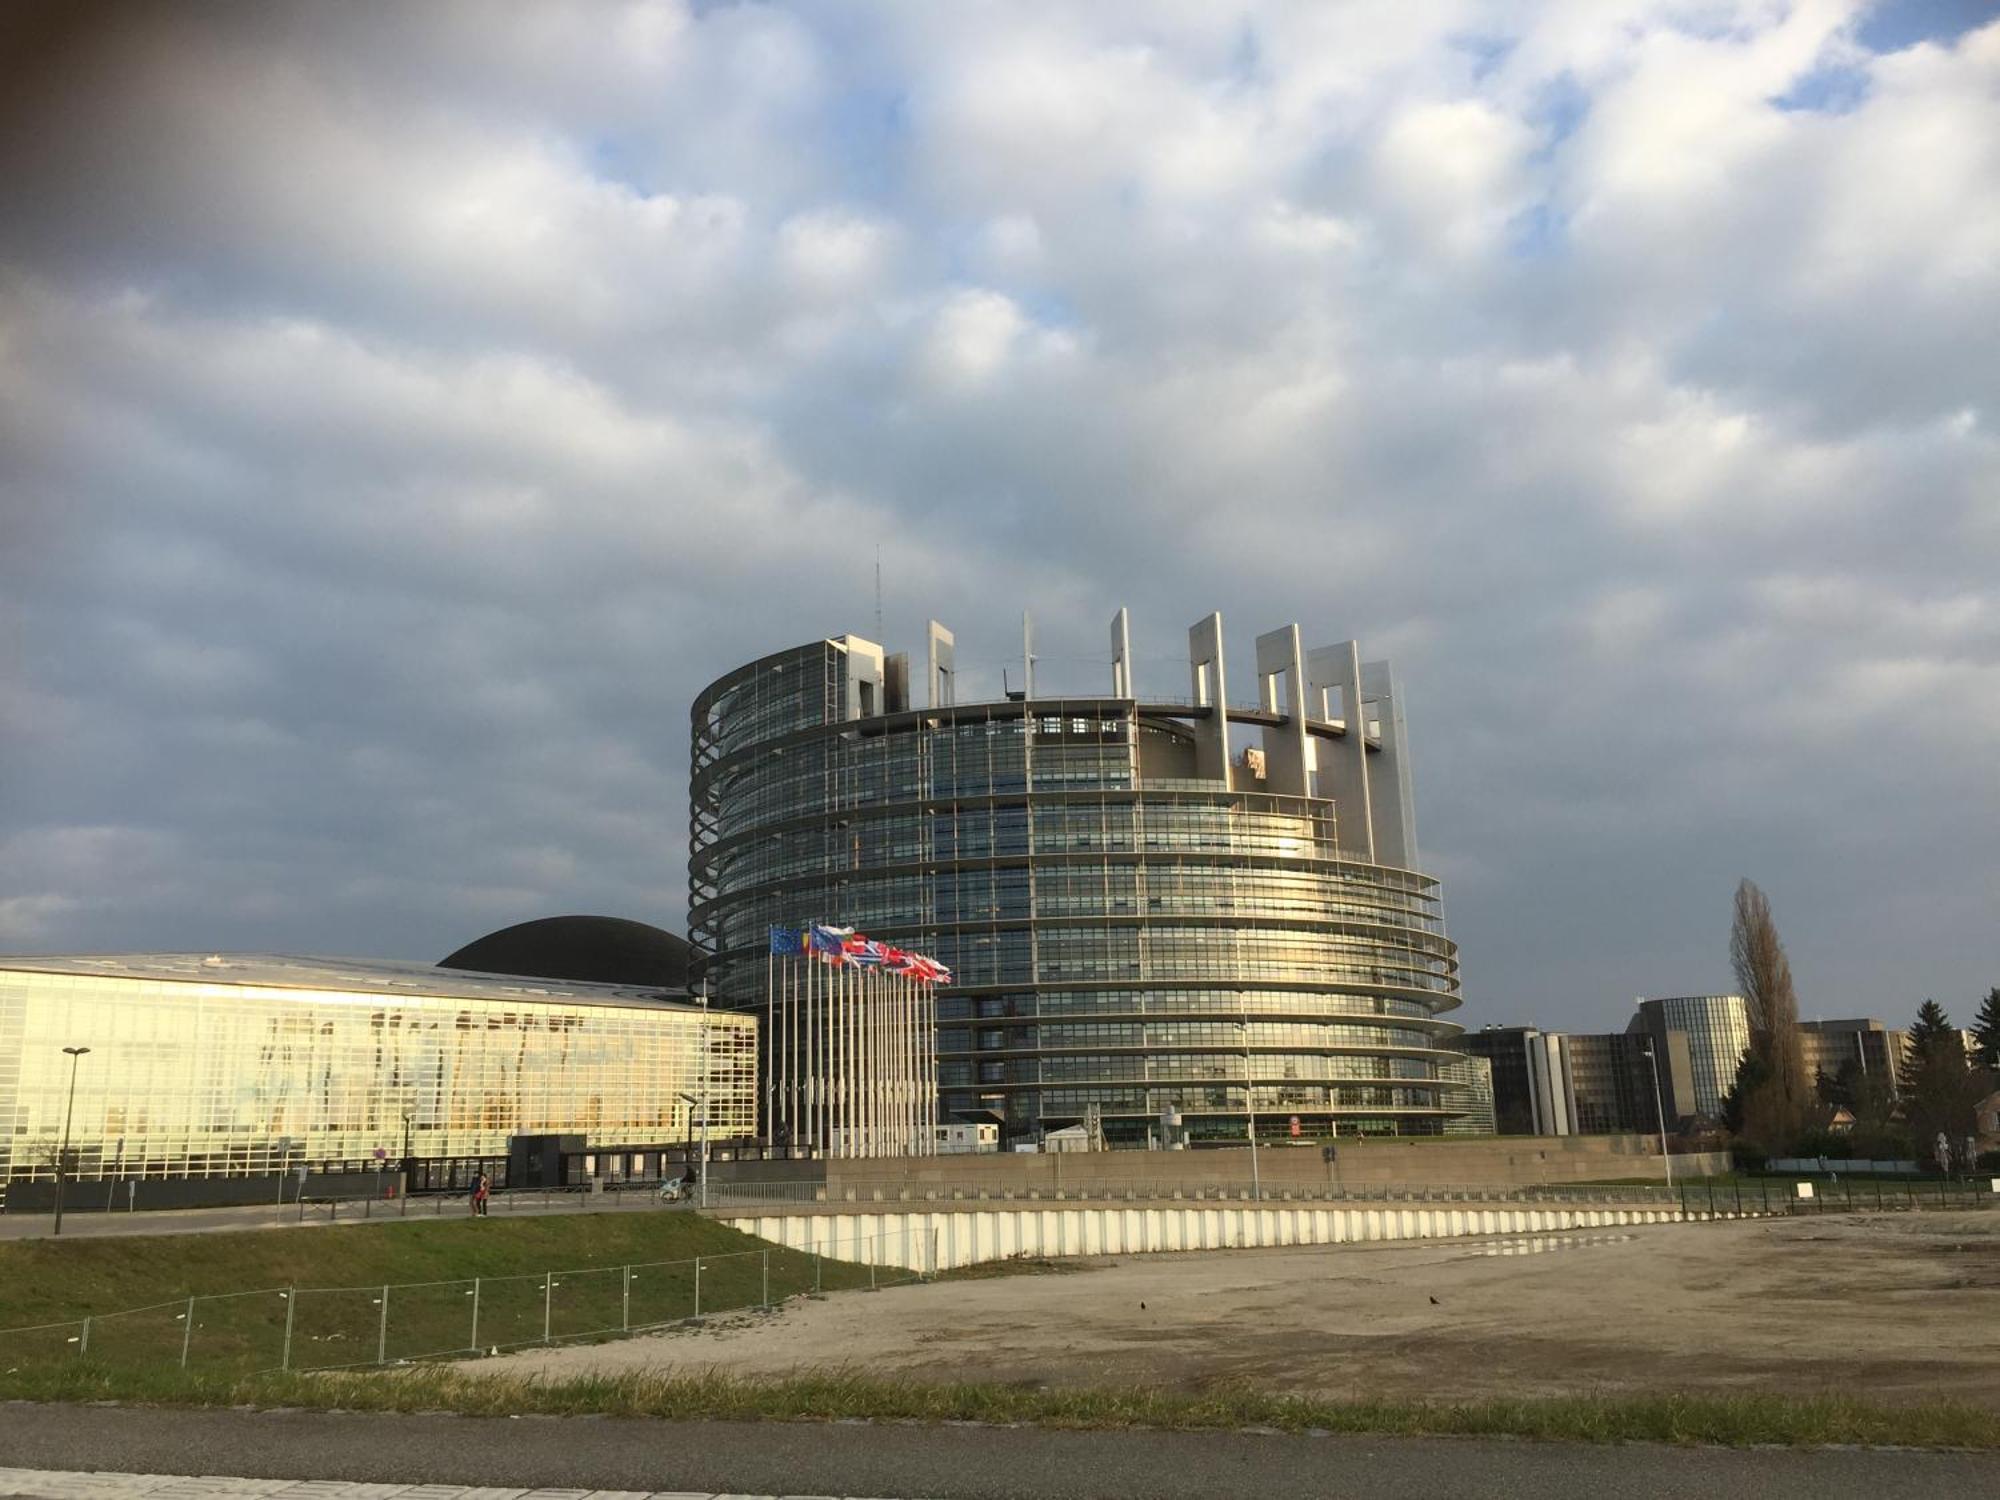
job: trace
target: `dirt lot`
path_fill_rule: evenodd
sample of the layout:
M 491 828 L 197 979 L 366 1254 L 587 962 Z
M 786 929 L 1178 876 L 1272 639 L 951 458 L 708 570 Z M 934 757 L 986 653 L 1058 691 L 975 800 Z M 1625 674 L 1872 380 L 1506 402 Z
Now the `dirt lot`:
M 1473 1242 L 1187 1253 L 1095 1261 L 1077 1273 L 1011 1276 L 844 1294 L 761 1315 L 617 1343 L 514 1355 L 473 1365 L 472 1370 L 569 1374 L 634 1370 L 772 1375 L 825 1366 L 922 1379 L 1197 1389 L 1220 1382 L 1348 1397 L 1408 1395 L 1444 1398 L 1632 1390 L 1826 1390 L 1896 1401 L 1942 1395 L 2000 1406 L 2000 1212 L 1861 1216 L 1656 1227 Z

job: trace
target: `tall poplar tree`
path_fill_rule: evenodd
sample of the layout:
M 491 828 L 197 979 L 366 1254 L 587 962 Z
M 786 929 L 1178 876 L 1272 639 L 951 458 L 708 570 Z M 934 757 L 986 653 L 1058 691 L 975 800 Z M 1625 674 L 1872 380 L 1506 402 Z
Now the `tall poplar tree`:
M 1750 1040 L 1748 1054 L 1757 1064 L 1744 1079 L 1743 1134 L 1766 1154 L 1777 1155 L 1790 1150 L 1813 1116 L 1816 1102 L 1804 1064 L 1797 1003 L 1790 967 L 1765 894 L 1746 878 L 1737 887 L 1730 944 L 1731 961 L 1748 1013 Z

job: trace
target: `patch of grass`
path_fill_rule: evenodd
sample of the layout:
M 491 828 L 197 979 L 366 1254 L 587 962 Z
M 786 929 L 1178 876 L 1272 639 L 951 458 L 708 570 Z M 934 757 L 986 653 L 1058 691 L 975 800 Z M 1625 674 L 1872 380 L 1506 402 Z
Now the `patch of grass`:
M 79 1318 L 91 1316 L 89 1355 L 106 1366 L 140 1369 L 179 1365 L 184 1345 L 190 1368 L 226 1376 L 279 1368 L 309 1369 L 408 1359 L 590 1336 L 681 1320 L 696 1312 L 695 1258 L 700 1256 L 700 1311 L 740 1308 L 814 1289 L 837 1290 L 869 1285 L 868 1269 L 777 1247 L 690 1212 L 632 1212 L 483 1220 L 416 1218 L 319 1229 L 0 1243 L 0 1329 L 55 1324 L 36 1333 L 0 1333 L 0 1369 L 65 1363 L 82 1352 Z M 188 1298 L 196 1298 L 190 1333 Z
M 880 1421 L 1026 1423 L 1065 1428 L 1237 1429 L 1406 1435 L 1474 1435 L 1601 1443 L 1632 1441 L 1735 1446 L 1852 1444 L 1965 1449 L 2000 1449 L 2000 1413 L 1960 1403 L 1884 1406 L 1842 1396 L 1701 1395 L 1593 1396 L 1467 1402 L 1337 1401 L 1229 1389 L 1193 1394 L 1141 1389 L 1109 1391 L 887 1381 L 836 1371 L 762 1383 L 719 1377 L 601 1376 L 555 1380 L 479 1375 L 459 1367 L 435 1366 L 377 1375 L 223 1377 L 128 1374 L 77 1361 L 49 1373 L 0 1376 L 0 1397 L 44 1401 L 122 1401 L 175 1406 L 275 1406 L 381 1412 L 444 1411 L 477 1416 L 536 1414 L 696 1420 Z

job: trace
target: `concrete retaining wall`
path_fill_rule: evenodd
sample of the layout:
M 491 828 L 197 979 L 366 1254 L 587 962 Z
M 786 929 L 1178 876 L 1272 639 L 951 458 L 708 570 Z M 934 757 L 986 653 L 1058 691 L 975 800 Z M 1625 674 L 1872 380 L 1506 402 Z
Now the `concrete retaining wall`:
M 1529 1234 L 1734 1217 L 1665 1207 L 1524 1205 L 1448 1206 L 1161 1205 L 1140 1206 L 1054 1206 L 1010 1208 L 945 1208 L 900 1212 L 770 1212 L 720 1216 L 735 1228 L 787 1246 L 859 1263 L 890 1265 L 926 1272 L 1015 1257 L 1064 1257 Z

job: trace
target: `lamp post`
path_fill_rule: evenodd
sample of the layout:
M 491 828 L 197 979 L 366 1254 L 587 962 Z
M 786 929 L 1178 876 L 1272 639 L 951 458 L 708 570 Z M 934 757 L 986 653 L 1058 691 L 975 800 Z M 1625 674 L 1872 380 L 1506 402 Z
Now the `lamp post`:
M 1257 1139 L 1255 1129 L 1254 1090 L 1248 1028 L 1242 992 L 1238 991 L 1239 1017 L 1236 1024 L 1242 1035 L 1246 1094 L 1247 1134 L 1249 1143 L 1253 1182 L 1253 1201 L 1261 1202 L 1261 1186 Z
M 698 1206 L 704 1211 L 708 1205 L 710 1085 L 710 1074 L 708 1008 L 710 1003 L 709 982 L 704 974 L 698 1000 L 702 1009 L 699 1038 L 699 1053 L 701 1070 L 700 1137 L 700 1175 L 698 1183 Z
M 707 1114 L 705 1101 L 683 1091 L 677 1091 L 677 1097 L 688 1105 L 696 1114 L 696 1122 L 701 1132 L 699 1162 L 697 1177 L 698 1206 L 704 1210 L 707 1206 Z
M 62 1226 L 65 1177 L 68 1158 L 78 1066 L 81 1056 L 89 1054 L 89 1047 L 65 1047 L 61 1050 L 72 1059 L 72 1068 L 68 1091 L 63 1132 L 56 1163 L 53 1235 L 60 1235 Z
M 1656 1050 L 1653 1039 L 1649 1035 L 1644 1042 L 1645 1054 L 1651 1066 L 1656 1104 L 1656 1123 L 1658 1130 L 1667 1186 L 1670 1190 L 1673 1185 L 1673 1171 L 1668 1147 L 1662 1094 Z

